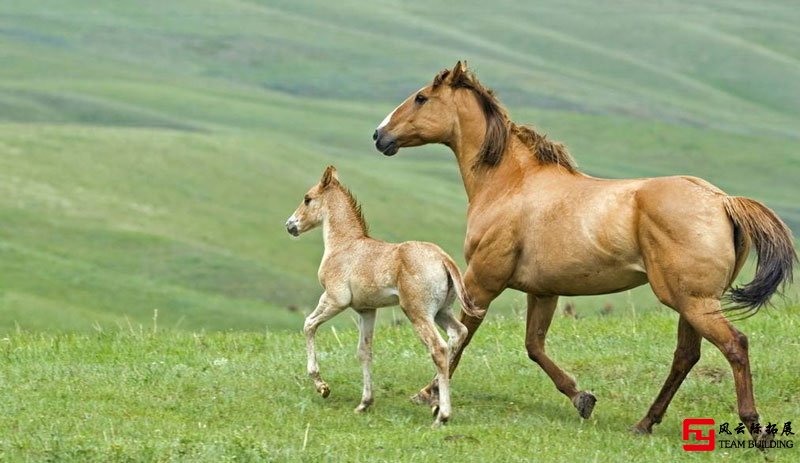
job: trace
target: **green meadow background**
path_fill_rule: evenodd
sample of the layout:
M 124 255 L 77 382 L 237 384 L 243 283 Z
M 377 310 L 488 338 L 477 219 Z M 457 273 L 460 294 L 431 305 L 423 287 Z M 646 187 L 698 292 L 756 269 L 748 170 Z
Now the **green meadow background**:
M 0 7 L 0 314 L 0 332 L 17 329 L 68 331 L 150 322 L 156 309 L 163 325 L 184 329 L 297 329 L 321 292 L 315 275 L 322 249 L 319 231 L 291 240 L 282 225 L 327 164 L 334 164 L 360 199 L 375 236 L 388 240 L 435 241 L 462 263 L 466 200 L 451 152 L 440 146 L 405 150 L 392 160 L 372 148 L 371 133 L 385 114 L 444 67 L 466 58 L 483 82 L 495 89 L 515 121 L 530 123 L 568 145 L 584 171 L 595 176 L 624 177 L 688 174 L 704 177 L 732 194 L 756 197 L 774 208 L 796 231 L 800 226 L 800 138 L 800 36 L 794 32 L 800 11 L 793 3 L 725 2 L 494 2 L 489 14 L 483 2 L 317 1 L 169 1 L 106 2 L 5 0 Z M 594 317 L 607 302 L 621 308 L 633 301 L 644 309 L 658 305 L 646 287 L 629 294 L 573 299 L 581 314 Z M 507 311 L 524 300 L 510 291 L 492 310 Z
M 529 123 L 567 145 L 586 174 L 613 178 L 684 174 L 704 177 L 733 195 L 755 197 L 775 209 L 797 234 L 800 229 L 800 8 L 792 1 L 703 0 L 662 2 L 374 0 L 308 1 L 277 0 L 47 1 L 4 0 L 0 5 L 0 400 L 5 414 L 0 432 L 0 460 L 150 460 L 371 459 L 476 457 L 540 458 L 570 461 L 673 461 L 680 456 L 679 419 L 688 413 L 737 419 L 729 368 L 713 348 L 700 374 L 691 376 L 659 440 L 630 442 L 627 428 L 642 416 L 665 376 L 674 344 L 675 314 L 659 305 L 647 287 L 615 295 L 563 299 L 576 305 L 579 320 L 558 317 L 553 326 L 556 359 L 601 394 L 595 418 L 584 423 L 523 352 L 524 297 L 509 290 L 496 303 L 454 383 L 454 421 L 446 435 L 428 431 L 428 412 L 405 401 L 428 378 L 430 363 L 408 327 L 390 327 L 403 316 L 392 309 L 382 314 L 377 346 L 378 409 L 363 422 L 350 416 L 360 391 L 352 317 L 346 313 L 320 332 L 323 375 L 331 370 L 333 398 L 323 403 L 305 377 L 300 326 L 322 291 L 315 277 L 323 246 L 319 230 L 291 239 L 282 225 L 327 164 L 337 165 L 341 178 L 359 197 L 374 236 L 390 241 L 423 240 L 436 242 L 463 264 L 466 199 L 452 154 L 443 146 L 408 149 L 389 159 L 374 150 L 370 134 L 388 112 L 442 69 L 464 58 L 485 84 L 494 88 L 515 121 Z M 757 393 L 773 421 L 798 419 L 797 290 L 791 286 L 773 308 L 738 326 L 752 338 Z M 518 429 L 552 429 L 559 438 L 549 444 L 539 432 L 513 433 Z M 483 422 L 494 422 L 497 432 L 485 433 Z M 352 436 L 369 436 L 371 447 Z

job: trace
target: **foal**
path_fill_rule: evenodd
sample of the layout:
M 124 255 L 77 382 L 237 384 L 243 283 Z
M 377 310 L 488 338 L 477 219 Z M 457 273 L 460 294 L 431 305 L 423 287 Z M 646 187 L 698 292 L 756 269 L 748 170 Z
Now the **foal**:
M 325 398 L 330 394 L 330 387 L 321 378 L 315 352 L 315 334 L 318 327 L 350 306 L 360 314 L 360 334 L 358 352 L 363 372 L 363 394 L 355 412 L 364 412 L 373 402 L 370 367 L 372 356 L 372 338 L 377 308 L 400 305 L 431 354 L 436 368 L 439 388 L 439 404 L 433 409 L 436 416 L 433 426 L 438 426 L 447 421 L 450 415 L 449 368 L 454 352 L 458 351 L 467 334 L 466 328 L 452 315 L 451 306 L 457 295 L 465 313 L 481 319 L 485 313 L 472 304 L 465 291 L 460 271 L 454 261 L 440 248 L 432 243 L 420 242 L 388 243 L 371 238 L 359 205 L 349 191 L 339 183 L 335 167 L 328 166 L 319 182 L 305 194 L 303 201 L 286 223 L 287 231 L 295 237 L 322 224 L 325 251 L 318 272 L 319 281 L 325 289 L 316 308 L 305 320 L 304 331 L 306 337 L 308 362 L 307 370 L 318 392 Z M 433 322 L 447 331 L 448 343 L 444 341 Z

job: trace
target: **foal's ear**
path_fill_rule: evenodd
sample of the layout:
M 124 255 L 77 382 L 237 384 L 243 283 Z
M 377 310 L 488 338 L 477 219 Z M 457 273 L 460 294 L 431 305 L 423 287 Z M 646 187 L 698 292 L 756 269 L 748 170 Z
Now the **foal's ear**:
M 454 67 L 450 75 L 450 79 L 451 85 L 457 85 L 462 82 L 468 78 L 467 73 L 467 65 L 465 60 L 463 63 L 459 60 Z
M 324 172 L 320 181 L 320 184 L 323 189 L 328 187 L 331 183 L 338 182 L 338 175 L 337 171 L 335 167 L 331 165 L 329 165 Z

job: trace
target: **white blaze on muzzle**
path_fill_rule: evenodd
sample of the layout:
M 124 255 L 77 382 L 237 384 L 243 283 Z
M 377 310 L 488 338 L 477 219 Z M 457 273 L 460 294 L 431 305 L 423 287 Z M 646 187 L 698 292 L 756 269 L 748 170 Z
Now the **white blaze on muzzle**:
M 393 115 L 405 102 L 406 101 L 403 101 L 391 112 L 387 115 L 379 125 L 376 130 L 380 130 L 386 126 L 390 121 Z M 413 93 L 414 96 L 426 87 L 421 87 L 418 91 Z
M 387 125 L 390 121 L 392 116 L 403 103 L 399 104 L 394 110 L 387 115 L 379 125 L 376 130 L 380 130 Z

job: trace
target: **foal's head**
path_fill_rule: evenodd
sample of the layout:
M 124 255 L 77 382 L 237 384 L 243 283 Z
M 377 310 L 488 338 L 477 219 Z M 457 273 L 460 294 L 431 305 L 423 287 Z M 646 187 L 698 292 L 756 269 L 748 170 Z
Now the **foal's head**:
M 445 69 L 435 76 L 433 82 L 411 95 L 383 120 L 374 132 L 373 137 L 377 149 L 387 156 L 392 156 L 402 147 L 410 147 L 433 143 L 443 143 L 452 147 L 457 138 L 463 135 L 459 126 L 459 107 L 463 108 L 466 116 L 485 121 L 485 133 L 480 133 L 485 138 L 479 155 L 481 161 L 490 164 L 496 163 L 505 146 L 508 134 L 507 115 L 490 90 L 482 86 L 471 72 L 459 61 L 452 70 Z
M 306 192 L 302 201 L 293 214 L 286 222 L 287 231 L 295 237 L 318 226 L 322 223 L 327 210 L 326 205 L 326 194 L 339 184 L 338 175 L 334 166 L 328 166 L 324 172 L 320 181 Z

